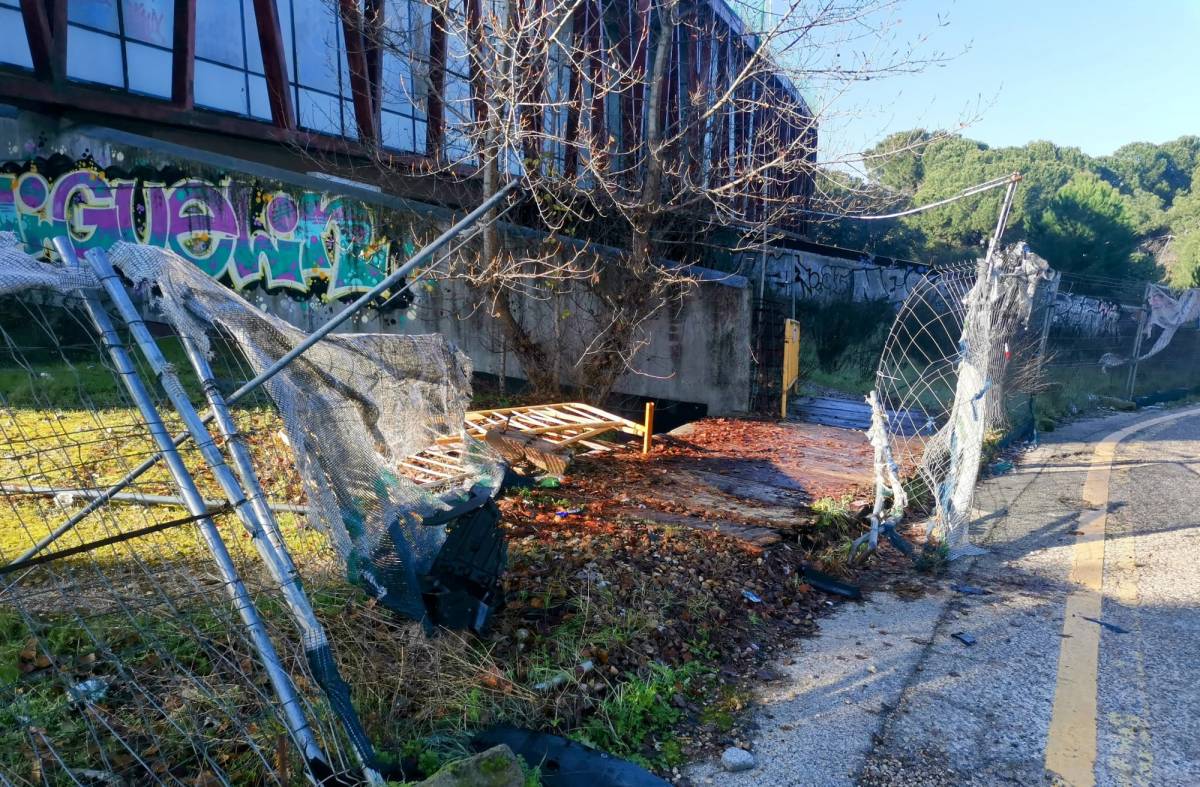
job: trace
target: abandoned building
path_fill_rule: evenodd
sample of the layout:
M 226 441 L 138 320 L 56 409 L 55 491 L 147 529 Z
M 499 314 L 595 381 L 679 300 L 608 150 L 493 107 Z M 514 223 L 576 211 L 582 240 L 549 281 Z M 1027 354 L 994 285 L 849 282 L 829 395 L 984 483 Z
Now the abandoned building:
M 67 229 L 81 248 L 127 239 L 170 248 L 268 310 L 309 329 L 349 296 L 368 289 L 412 251 L 412 217 L 443 227 L 472 202 L 472 178 L 430 174 L 429 162 L 472 159 L 463 129 L 474 117 L 472 61 L 446 21 L 448 14 L 479 14 L 481 0 L 467 0 L 462 10 L 410 0 L 0 0 L 0 21 L 7 34 L 0 61 L 0 231 L 14 231 L 31 252 L 49 247 L 50 239 Z M 647 374 L 626 374 L 614 389 L 621 394 L 698 403 L 712 413 L 741 412 L 752 406 L 754 330 L 777 330 L 761 323 L 766 301 L 822 296 L 822 290 L 863 290 L 863 297 L 903 297 L 906 268 L 887 269 L 803 241 L 800 221 L 789 229 L 797 240 L 744 261 L 713 258 L 714 269 L 682 307 L 658 316 L 640 362 Z M 519 378 L 522 374 L 487 310 L 473 309 L 456 287 L 430 281 L 355 327 L 362 330 L 444 333 L 472 357 L 476 371 Z M 720 34 L 708 41 L 680 34 L 671 49 L 666 112 L 688 100 L 698 85 L 713 86 L 750 57 L 757 39 L 723 0 L 702 0 L 696 11 Z M 646 67 L 650 4 L 593 0 L 573 6 L 565 40 L 599 43 L 624 69 Z M 625 137 L 644 131 L 647 102 L 637 91 L 592 102 L 555 101 L 535 119 L 567 137 L 599 130 Z M 725 138 L 705 141 L 705 156 L 765 155 L 754 130 L 763 124 L 762 109 L 729 119 Z M 548 65 L 550 89 L 574 96 L 572 57 Z M 806 108 L 802 94 L 782 77 L 766 88 Z M 381 43 L 381 22 L 410 33 L 403 46 Z M 815 162 L 816 121 L 786 132 L 804 135 Z M 579 167 L 569 147 L 552 152 L 561 168 Z M 798 196 L 812 194 L 811 177 L 786 183 Z M 380 150 L 387 153 L 387 171 L 377 166 Z M 533 232 L 516 221 L 510 232 Z

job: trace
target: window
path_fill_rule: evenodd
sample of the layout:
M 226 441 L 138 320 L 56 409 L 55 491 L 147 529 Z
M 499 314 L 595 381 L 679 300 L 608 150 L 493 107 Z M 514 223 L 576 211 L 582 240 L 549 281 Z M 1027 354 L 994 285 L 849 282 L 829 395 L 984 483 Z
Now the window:
M 427 127 L 426 80 L 421 76 L 427 67 L 430 15 L 429 5 L 417 0 L 386 0 L 381 44 L 382 52 L 382 70 L 380 131 L 381 143 L 386 147 L 404 151 L 425 152 Z
M 160 98 L 170 98 L 171 89 L 174 0 L 68 0 L 68 21 L 67 76 L 74 80 L 98 83 Z
M 194 99 L 197 106 L 267 120 L 271 118 L 267 85 L 263 70 L 263 62 L 253 0 L 204 0 L 196 6 L 196 55 L 194 79 Z
M 277 0 L 284 40 L 285 53 L 300 127 L 333 135 L 357 137 L 357 133 L 342 25 L 333 5 L 327 0 Z
M 7 65 L 13 65 L 27 69 L 32 69 L 32 60 L 27 37 L 23 34 L 24 28 L 23 18 L 20 11 L 18 0 L 0 0 L 0 29 L 8 31 L 5 45 L 0 48 L 0 64 Z
M 442 93 L 445 122 L 445 150 L 448 161 L 468 163 L 474 160 L 472 146 L 469 134 L 474 117 L 474 108 L 469 77 L 470 64 L 465 41 L 457 32 L 465 29 L 464 23 L 458 12 L 454 12 L 446 38 L 446 59 Z

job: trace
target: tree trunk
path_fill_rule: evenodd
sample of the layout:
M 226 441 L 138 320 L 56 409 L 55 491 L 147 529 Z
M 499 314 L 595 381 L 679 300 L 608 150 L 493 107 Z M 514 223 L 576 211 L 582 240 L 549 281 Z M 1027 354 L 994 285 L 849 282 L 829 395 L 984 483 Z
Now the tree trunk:
M 599 297 L 607 301 L 613 318 L 605 337 L 580 366 L 585 399 L 598 403 L 608 396 L 619 378 L 629 367 L 638 337 L 637 332 L 645 320 L 659 308 L 665 296 L 656 263 L 658 256 L 654 236 L 661 208 L 663 184 L 662 105 L 675 28 L 674 5 L 666 4 L 659 9 L 659 33 L 649 78 L 645 149 L 645 170 L 638 211 L 630 226 L 629 245 L 630 263 L 626 280 L 602 282 L 597 286 Z

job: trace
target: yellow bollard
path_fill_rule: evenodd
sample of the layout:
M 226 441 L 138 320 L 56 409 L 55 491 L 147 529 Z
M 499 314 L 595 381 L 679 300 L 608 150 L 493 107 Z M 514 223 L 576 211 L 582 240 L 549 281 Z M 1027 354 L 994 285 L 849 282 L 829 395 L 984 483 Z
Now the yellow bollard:
M 653 401 L 648 401 L 645 405 L 643 443 L 642 454 L 648 454 L 651 450 L 654 420 L 655 405 Z

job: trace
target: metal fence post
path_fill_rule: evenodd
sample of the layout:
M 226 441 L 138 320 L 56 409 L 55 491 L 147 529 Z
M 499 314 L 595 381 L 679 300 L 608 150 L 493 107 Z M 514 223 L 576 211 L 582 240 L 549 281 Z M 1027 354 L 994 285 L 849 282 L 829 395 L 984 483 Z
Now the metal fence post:
M 251 538 L 251 542 L 275 582 L 302 635 L 304 651 L 315 679 L 325 692 L 332 708 L 342 723 L 369 784 L 382 783 L 382 779 L 375 771 L 375 755 L 371 744 L 350 702 L 349 691 L 336 668 L 324 630 L 299 582 L 299 578 L 257 478 L 249 452 L 242 442 L 232 415 L 218 390 L 207 362 L 188 337 L 183 337 L 184 349 L 193 365 L 238 470 L 251 493 L 248 497 L 187 395 L 172 366 L 163 355 L 104 252 L 99 248 L 88 251 L 86 258 L 178 414 L 208 467 Z M 282 688 L 295 691 L 290 682 Z
M 1144 290 L 1140 311 L 1139 322 L 1131 359 L 1127 385 L 1127 399 L 1133 401 L 1142 343 L 1149 315 L 1148 300 L 1151 285 L 1147 284 Z
M 231 602 L 239 615 L 255 648 L 280 705 L 281 714 L 290 735 L 311 769 L 330 770 L 329 761 L 320 746 L 305 716 L 302 701 L 271 640 L 261 617 L 215 524 L 207 517 L 208 509 L 153 401 L 110 318 L 94 292 L 80 291 L 85 311 L 99 333 L 124 386 L 140 412 L 165 463 L 192 515 L 198 517 L 198 526 L 225 586 Z M 55 246 L 68 264 L 80 265 L 68 240 L 62 239 Z

